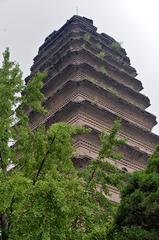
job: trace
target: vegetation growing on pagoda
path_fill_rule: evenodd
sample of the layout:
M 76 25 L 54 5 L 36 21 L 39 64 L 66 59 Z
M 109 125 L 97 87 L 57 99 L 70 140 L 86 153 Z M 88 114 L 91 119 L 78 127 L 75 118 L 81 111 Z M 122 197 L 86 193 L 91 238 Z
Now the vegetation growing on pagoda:
M 111 48 L 118 51 L 121 49 L 121 43 L 114 41 L 113 43 L 112 41 Z
M 99 70 L 99 71 L 106 75 L 107 75 L 107 71 L 104 65 L 103 65 L 97 69 Z
M 103 60 L 105 56 L 105 52 L 101 51 L 97 54 L 97 58 L 98 57 L 102 60 Z
M 91 34 L 89 33 L 85 33 L 84 36 L 84 40 L 88 41 L 88 43 L 91 39 Z
M 96 45 L 97 48 L 101 50 L 102 50 L 102 45 L 98 42 Z

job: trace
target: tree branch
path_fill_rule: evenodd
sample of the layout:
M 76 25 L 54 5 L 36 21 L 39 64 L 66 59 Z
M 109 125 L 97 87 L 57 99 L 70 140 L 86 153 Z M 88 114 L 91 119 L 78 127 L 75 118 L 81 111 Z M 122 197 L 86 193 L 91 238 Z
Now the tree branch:
M 11 218 L 10 220 L 13 210 L 13 205 L 15 201 L 15 195 L 13 195 L 10 207 L 10 212 L 8 222 L 8 236 L 9 238 L 9 234 L 11 223 Z
M 40 173 L 41 173 L 42 169 L 47 157 L 50 152 L 50 148 L 49 148 L 46 153 L 44 157 L 41 162 L 40 166 L 37 172 L 33 182 L 33 184 L 34 186 L 36 182 L 38 177 L 39 177 Z M 51 143 L 50 142 L 50 147 L 52 145 L 54 141 L 56 136 L 54 136 Z
M 93 170 L 90 178 L 87 185 L 88 188 L 90 184 L 93 179 L 97 169 L 97 165 L 95 169 L 94 167 L 94 170 Z M 98 156 L 97 161 L 101 161 L 102 159 L 102 157 Z
M 91 182 L 94 177 L 96 170 L 96 168 L 95 168 L 92 173 L 87 185 L 88 186 L 89 186 Z

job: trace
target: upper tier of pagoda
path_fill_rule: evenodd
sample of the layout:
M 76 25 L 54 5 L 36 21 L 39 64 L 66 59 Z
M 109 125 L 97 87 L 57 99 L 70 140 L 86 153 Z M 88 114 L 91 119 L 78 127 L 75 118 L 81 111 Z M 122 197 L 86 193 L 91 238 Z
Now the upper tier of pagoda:
M 34 63 L 31 69 L 32 76 L 37 71 L 48 71 L 48 76 L 47 81 L 44 85 L 45 93 L 49 87 L 50 88 L 53 83 L 53 79 L 57 78 L 67 71 L 70 67 L 75 68 L 81 68 L 81 73 L 83 67 L 83 75 L 87 71 L 85 78 L 89 78 L 88 80 L 97 84 L 101 87 L 106 88 L 119 97 L 123 103 L 125 99 L 125 104 L 130 104 L 130 109 L 134 104 L 134 108 L 138 108 L 138 112 L 143 111 L 143 114 L 149 115 L 142 110 L 146 109 L 151 104 L 148 98 L 140 93 L 139 92 L 143 89 L 142 84 L 139 80 L 135 78 L 137 74 L 135 69 L 130 65 L 130 61 L 126 54 L 126 52 L 116 40 L 104 33 L 100 34 L 97 32 L 97 28 L 93 25 L 93 21 L 89 19 L 75 15 L 64 24 L 59 30 L 52 33 L 46 38 L 44 43 L 39 49 L 38 55 L 34 59 Z M 157 123 L 154 115 L 150 114 L 153 122 L 150 129 Z M 25 82 L 29 81 L 30 77 L 28 77 Z M 95 80 L 99 78 L 99 82 Z
M 38 55 L 34 59 L 34 64 L 32 70 L 38 66 L 39 68 L 40 63 L 44 63 L 44 59 L 48 61 L 49 54 L 57 50 L 58 44 L 61 48 L 66 43 L 69 38 L 76 38 L 85 40 L 87 44 L 95 48 L 94 50 L 96 55 L 102 51 L 105 52 L 105 60 L 112 64 L 112 66 L 116 66 L 116 69 L 120 67 L 121 72 L 126 73 L 131 76 L 134 77 L 137 75 L 136 70 L 130 66 L 130 61 L 126 54 L 125 50 L 121 47 L 117 41 L 104 33 L 101 34 L 97 33 L 97 28 L 93 25 L 93 21 L 84 17 L 77 16 L 75 15 L 64 24 L 59 30 L 52 33 L 46 38 L 44 43 L 39 49 Z M 138 89 L 141 90 L 143 85 L 138 80 Z M 84 33 L 84 38 L 83 36 Z

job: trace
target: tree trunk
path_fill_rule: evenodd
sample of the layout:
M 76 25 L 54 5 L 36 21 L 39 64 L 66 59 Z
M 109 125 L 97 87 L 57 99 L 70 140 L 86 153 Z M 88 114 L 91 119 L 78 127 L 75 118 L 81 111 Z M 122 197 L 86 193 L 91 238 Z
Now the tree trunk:
M 8 230 L 8 226 L 7 215 L 5 214 L 1 214 L 0 217 L 0 221 L 1 231 L 0 240 L 7 240 L 8 238 L 8 233 L 7 235 Z

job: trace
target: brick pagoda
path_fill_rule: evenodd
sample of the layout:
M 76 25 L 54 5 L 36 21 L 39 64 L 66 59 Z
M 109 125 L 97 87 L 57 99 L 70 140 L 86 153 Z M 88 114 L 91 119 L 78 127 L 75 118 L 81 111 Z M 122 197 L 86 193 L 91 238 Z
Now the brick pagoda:
M 127 138 L 127 143 L 119 148 L 123 153 L 123 159 L 115 162 L 119 168 L 130 172 L 144 168 L 147 162 L 148 156 L 153 152 L 155 145 L 159 143 L 159 137 L 150 131 L 156 124 L 156 117 L 145 110 L 150 104 L 148 97 L 139 92 L 143 89 L 141 82 L 136 77 L 136 70 L 132 67 L 124 49 L 111 37 L 104 33 L 99 34 L 92 20 L 75 15 L 64 24 L 59 30 L 52 33 L 46 38 L 44 43 L 39 49 L 38 55 L 34 59 L 34 63 L 31 69 L 31 75 L 26 78 L 26 84 L 37 71 L 48 71 L 48 76 L 44 83 L 43 91 L 46 97 L 45 106 L 48 111 L 47 116 L 43 116 L 35 112 L 30 112 L 30 126 L 33 129 L 42 124 L 50 125 L 55 122 L 62 121 L 71 124 L 76 124 L 89 127 L 92 129 L 91 133 L 78 136 L 74 139 L 74 143 L 76 150 L 75 164 L 79 167 L 83 167 L 88 161 L 96 156 L 100 145 L 99 136 L 102 131 L 111 128 L 114 120 L 120 116 L 122 123 L 122 127 L 120 131 L 119 136 Z

